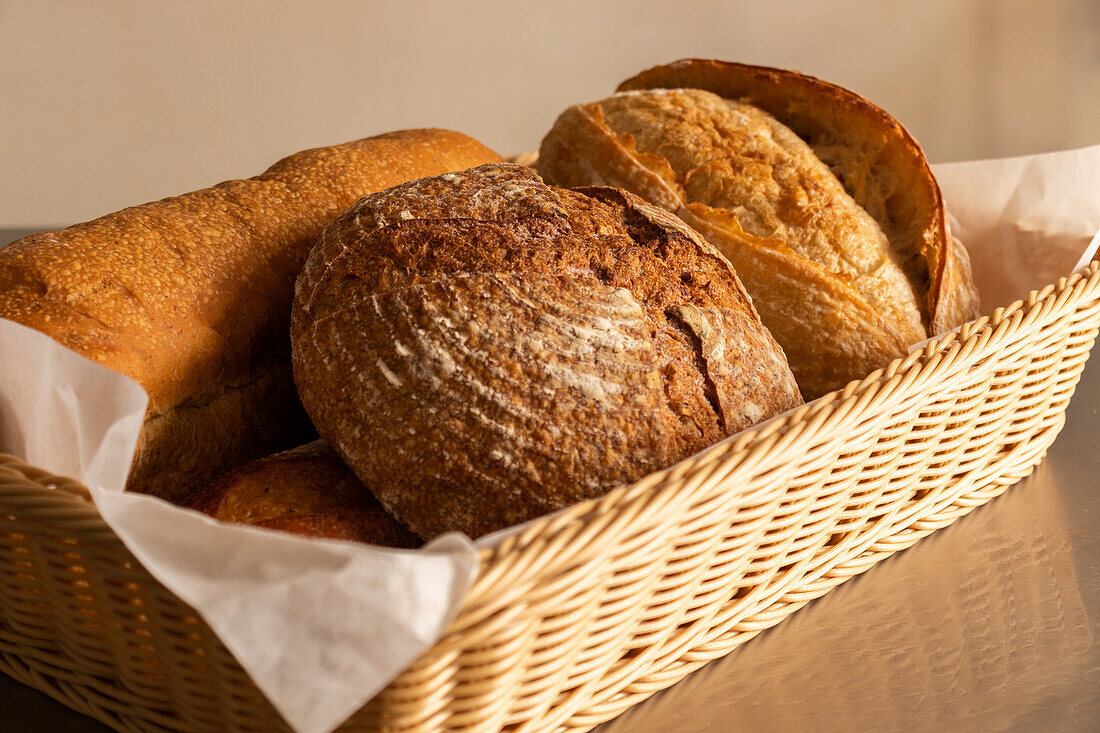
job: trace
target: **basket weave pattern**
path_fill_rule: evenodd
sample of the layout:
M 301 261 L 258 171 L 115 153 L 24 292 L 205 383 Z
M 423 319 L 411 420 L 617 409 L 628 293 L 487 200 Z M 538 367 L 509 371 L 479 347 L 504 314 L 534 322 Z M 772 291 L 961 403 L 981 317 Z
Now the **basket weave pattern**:
M 739 645 L 845 580 L 986 502 L 1032 471 L 1063 425 L 1065 411 L 1100 325 L 1100 264 L 968 325 L 848 387 L 642 481 L 538 522 L 482 554 L 482 571 L 446 636 L 347 723 L 347 729 L 587 730 Z M 99 517 L 82 486 L 0 456 L 0 670 L 119 730 L 282 730 L 286 726 L 204 623 L 142 569 Z

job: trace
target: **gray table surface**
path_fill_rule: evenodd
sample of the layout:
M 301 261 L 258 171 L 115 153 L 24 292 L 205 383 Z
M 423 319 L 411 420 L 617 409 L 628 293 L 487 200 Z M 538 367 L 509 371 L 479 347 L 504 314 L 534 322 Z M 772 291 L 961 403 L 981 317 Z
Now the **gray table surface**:
M 1100 731 L 1100 473 L 1100 449 L 1093 440 L 1100 432 L 1100 367 L 1089 364 L 1069 410 L 1065 428 L 1036 472 L 985 506 L 818 599 L 776 627 L 603 726 L 602 733 L 693 731 L 777 733 L 871 731 L 1077 732 Z M 0 674 L 0 731 L 93 731 L 107 728 Z M 0 247 L 22 233 L 0 230 Z

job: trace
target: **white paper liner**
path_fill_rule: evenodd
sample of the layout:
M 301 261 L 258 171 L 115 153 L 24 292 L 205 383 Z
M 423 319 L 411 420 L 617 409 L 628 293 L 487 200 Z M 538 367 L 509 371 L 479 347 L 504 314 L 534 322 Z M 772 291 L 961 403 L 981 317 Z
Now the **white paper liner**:
M 156 579 L 197 610 L 294 730 L 304 733 L 328 733 L 380 690 L 437 640 L 458 609 L 477 569 L 476 546 L 462 535 L 446 535 L 420 551 L 391 550 L 352 543 L 306 539 L 283 533 L 221 523 L 154 498 L 122 492 L 148 400 L 138 384 L 70 352 L 39 333 L 0 318 L 0 449 L 46 470 L 75 478 L 89 486 L 104 520 Z M 1051 154 L 935 166 L 935 171 L 953 217 L 953 233 L 968 246 L 985 314 L 1088 264 L 1100 241 L 1100 146 Z M 487 547 L 518 528 L 484 537 L 478 544 Z

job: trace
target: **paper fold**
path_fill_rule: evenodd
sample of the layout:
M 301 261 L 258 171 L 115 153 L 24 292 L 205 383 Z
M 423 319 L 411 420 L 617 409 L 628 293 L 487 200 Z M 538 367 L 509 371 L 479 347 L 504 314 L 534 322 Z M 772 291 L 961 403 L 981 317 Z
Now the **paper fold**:
M 1095 237 L 1100 229 L 1100 145 L 1077 150 L 1031 156 L 935 165 L 933 169 L 952 219 L 952 230 L 969 251 L 983 316 L 1024 297 L 1031 291 L 1053 283 L 1091 261 L 1096 252 Z
M 277 532 L 224 524 L 154 498 L 122 492 L 148 398 L 136 383 L 72 353 L 37 332 L 0 319 L 0 449 L 53 473 L 74 477 L 89 486 L 103 518 L 154 577 L 198 611 L 291 726 L 302 733 L 326 733 L 337 726 L 432 645 L 453 618 L 477 571 L 475 546 L 462 535 L 449 535 L 418 551 L 391 550 L 353 543 L 313 540 Z M 985 314 L 1069 273 L 1095 255 L 1100 215 L 1100 146 L 1075 151 L 1000 160 L 934 166 L 953 219 L 953 230 L 969 251 Z

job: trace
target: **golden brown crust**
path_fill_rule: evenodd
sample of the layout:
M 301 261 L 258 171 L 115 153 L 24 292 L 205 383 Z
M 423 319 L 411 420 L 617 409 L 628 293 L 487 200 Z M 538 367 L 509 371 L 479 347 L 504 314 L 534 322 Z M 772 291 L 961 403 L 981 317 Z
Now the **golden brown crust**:
M 798 72 L 711 60 L 687 59 L 649 69 L 621 83 L 619 91 L 655 88 L 701 88 L 726 98 L 744 101 L 773 115 L 809 144 L 818 156 L 834 170 L 854 199 L 881 225 L 892 243 L 902 255 L 907 272 L 926 296 L 926 315 L 937 334 L 977 317 L 978 299 L 971 280 L 969 259 L 960 245 L 954 248 L 941 194 L 919 144 L 898 121 L 882 109 L 849 90 Z
M 400 548 L 412 548 L 420 545 L 420 541 L 385 512 L 378 502 L 324 441 L 315 442 L 252 462 L 226 474 L 191 500 L 190 507 L 223 521 L 281 530 L 300 535 L 362 542 Z
M 844 280 L 853 293 L 879 311 L 891 327 L 911 342 L 926 336 L 916 295 L 878 224 L 850 197 L 833 174 L 802 140 L 764 111 L 722 98 L 707 91 L 690 90 L 655 90 L 618 94 L 596 105 L 609 128 L 619 136 L 632 138 L 638 151 L 658 151 L 676 175 L 686 205 L 703 204 L 698 216 L 707 217 L 711 208 L 723 216 L 733 218 L 742 229 L 759 240 L 773 239 L 797 256 L 815 263 Z
M 258 366 L 279 351 L 288 352 L 287 334 L 294 279 L 324 225 L 359 197 L 409 179 L 501 159 L 495 153 L 462 134 L 440 130 L 411 130 L 294 154 L 253 179 L 228 181 L 208 189 L 134 207 L 65 230 L 31 235 L 0 250 L 0 316 L 37 329 L 83 355 L 138 381 L 150 395 L 148 420 L 180 425 L 198 439 L 181 447 L 170 443 L 176 430 L 147 431 L 129 487 L 174 499 L 242 457 L 255 457 L 253 447 L 268 452 L 278 446 L 279 432 L 246 417 L 264 414 L 265 403 L 245 404 L 225 392 L 263 380 L 278 384 L 279 404 L 289 407 L 268 417 L 280 423 L 297 419 L 284 362 L 265 378 Z M 195 473 L 182 470 L 174 460 L 182 452 L 194 457 Z M 271 398 L 271 390 L 253 389 L 245 393 Z M 173 456 L 163 465 L 152 456 Z
M 321 433 L 393 514 L 424 538 L 455 529 L 477 536 L 589 498 L 695 452 L 728 434 L 801 403 L 783 354 L 764 329 L 728 262 L 679 220 L 629 194 L 610 189 L 563 190 L 547 187 L 531 170 L 515 165 L 491 165 L 403 185 L 364 199 L 328 226 L 299 279 L 291 327 L 295 377 L 303 402 Z
M 976 287 L 973 281 L 969 254 L 960 241 L 952 236 L 950 240 L 950 254 L 940 260 L 935 293 L 936 305 L 930 330 L 933 335 L 939 335 L 977 317 L 980 300 Z
M 690 61 L 650 70 L 620 85 L 625 91 L 601 102 L 566 109 L 543 141 L 537 168 L 554 184 L 572 186 L 590 184 L 621 186 L 683 217 L 733 261 L 766 324 L 786 350 L 804 395 L 815 398 L 904 354 L 906 346 L 927 336 L 929 326 L 939 332 L 975 316 L 977 302 L 964 249 L 951 249 L 941 196 L 918 146 L 891 117 L 850 92 L 792 72 L 718 62 Z M 821 334 L 822 307 L 832 309 L 826 320 L 836 331 Z
M 699 217 L 699 205 L 691 205 L 684 213 L 685 219 L 727 255 L 740 277 L 758 288 L 754 304 L 771 333 L 782 346 L 803 394 L 818 396 L 871 372 L 906 351 L 907 341 L 868 303 L 852 296 L 852 288 L 816 263 L 797 256 L 779 246 L 744 246 L 745 232 L 721 226 L 719 216 Z

